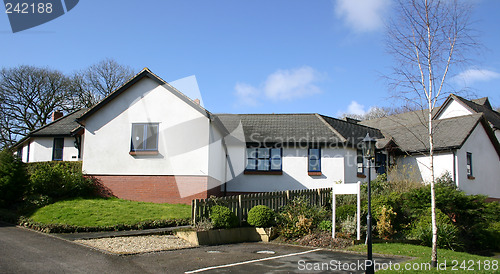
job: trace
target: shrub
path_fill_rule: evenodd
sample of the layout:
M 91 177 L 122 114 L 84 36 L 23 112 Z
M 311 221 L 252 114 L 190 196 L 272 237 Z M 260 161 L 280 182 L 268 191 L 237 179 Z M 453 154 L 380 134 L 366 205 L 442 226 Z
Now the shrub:
M 254 207 L 248 212 L 248 216 L 247 221 L 250 225 L 258 227 L 268 227 L 274 225 L 275 221 L 275 215 L 273 210 L 266 206 L 262 205 L 258 205 Z
M 380 209 L 379 207 L 378 211 L 379 211 L 377 215 L 378 215 L 376 228 L 377 228 L 377 232 L 379 237 L 387 240 L 392 237 L 395 233 L 394 226 L 394 220 L 397 214 L 392 209 L 392 207 L 383 205 Z
M 195 230 L 198 231 L 207 231 L 213 229 L 213 225 L 212 225 L 211 221 L 205 218 L 203 218 L 203 219 L 197 222 L 196 221 Z
M 315 206 L 311 206 L 308 199 L 302 196 L 296 197 L 287 204 L 278 215 L 279 225 L 278 229 L 281 235 L 286 238 L 293 238 L 302 236 L 311 232 L 312 229 L 316 228 L 319 223 L 329 217 L 329 212 L 322 207 Z
M 462 248 L 458 230 L 452 223 L 448 216 L 447 216 L 440 210 L 436 208 L 436 217 L 438 232 L 437 239 L 437 243 L 438 247 L 443 248 L 454 250 Z M 421 241 L 423 245 L 428 246 L 432 246 L 432 227 L 431 210 L 429 207 L 422 216 L 418 220 L 415 224 L 410 232 L 410 237 Z
M 88 197 L 94 195 L 96 191 L 96 185 L 93 179 L 84 177 L 81 171 L 81 163 L 61 162 L 45 162 L 30 166 L 30 190 L 32 197 L 37 200 L 46 200 L 49 202 L 53 199 L 55 200 L 76 197 Z
M 354 216 L 348 216 L 346 219 L 341 222 L 341 232 L 345 234 L 345 236 L 349 238 L 353 235 L 356 235 L 357 231 L 356 217 Z
M 336 222 L 340 223 L 341 222 L 347 219 L 348 217 L 353 216 L 357 213 L 357 205 L 355 204 L 346 204 L 348 205 L 343 205 L 341 206 L 336 208 L 335 212 L 336 218 Z
M 238 218 L 237 217 L 228 207 L 217 205 L 216 205 L 211 208 L 210 215 L 210 219 L 214 228 L 230 228 L 238 226 L 239 222 Z
M 0 207 L 4 207 L 12 205 L 14 203 L 21 201 L 25 193 L 27 185 L 28 180 L 26 171 L 25 166 L 20 159 L 14 156 L 12 152 L 8 150 L 3 150 L 5 151 L 0 152 Z
M 332 221 L 326 220 L 321 221 L 318 225 L 318 228 L 323 231 L 332 231 Z

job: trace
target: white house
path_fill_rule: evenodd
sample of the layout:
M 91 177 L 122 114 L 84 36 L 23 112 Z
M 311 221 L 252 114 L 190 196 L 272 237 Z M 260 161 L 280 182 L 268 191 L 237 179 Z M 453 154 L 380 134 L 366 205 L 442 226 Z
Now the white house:
M 83 160 L 83 172 L 98 178 L 113 195 L 126 199 L 157 202 L 190 203 L 192 199 L 233 194 L 330 187 L 335 183 L 353 183 L 366 180 L 368 171 L 360 149 L 360 142 L 367 134 L 378 139 L 379 152 L 376 157 L 376 169 L 370 171 L 373 179 L 379 173 L 383 173 L 387 164 L 413 167 L 417 181 L 428 181 L 430 177 L 428 166 L 425 120 L 423 112 L 412 112 L 358 123 L 349 119 L 345 121 L 317 114 L 214 114 L 200 106 L 199 100 L 192 100 L 146 68 L 89 110 L 78 111 L 55 120 L 50 124 L 33 132 L 16 145 L 24 162 L 59 160 Z M 452 95 L 434 116 L 435 136 L 435 174 L 439 176 L 448 171 L 458 186 L 470 194 L 485 194 L 492 198 L 500 198 L 500 145 L 495 135 L 500 127 L 500 114 L 492 110 L 487 99 L 481 99 L 474 102 Z
M 31 132 L 17 143 L 13 147 L 20 158 L 25 162 L 62 161 L 81 161 L 83 152 L 81 145 L 83 141 L 83 129 L 75 120 L 82 115 L 85 110 L 77 110 L 63 117 L 62 112 L 56 111 L 52 114 L 52 122 L 43 127 Z
M 357 144 L 368 133 L 376 137 L 382 137 L 379 130 L 316 114 L 243 115 L 211 113 L 145 68 L 124 85 L 81 116 L 77 121 L 85 127 L 83 150 L 83 171 L 97 178 L 118 197 L 129 199 L 159 202 L 189 202 L 194 198 L 206 198 L 212 195 L 329 187 L 335 182 L 352 183 L 364 178 L 362 166 L 358 171 Z
M 458 188 L 470 194 L 483 194 L 495 199 L 500 199 L 500 145 L 494 131 L 495 127 L 498 135 L 498 128 L 495 124 L 500 115 L 492 110 L 487 99 L 479 99 L 486 104 L 476 108 L 464 107 L 468 105 L 472 106 L 478 104 L 454 95 L 451 95 L 433 116 L 434 140 L 434 175 L 438 177 L 449 172 Z M 417 111 L 361 122 L 362 124 L 380 129 L 386 138 L 384 148 L 390 152 L 390 164 L 397 164 L 403 171 L 416 171 L 412 175 L 415 180 L 427 182 L 431 179 L 427 123 L 426 114 L 422 111 Z
M 441 108 L 436 113 L 433 119 L 442 119 L 462 116 L 480 113 L 482 113 L 495 134 L 497 140 L 500 140 L 500 113 L 496 112 L 492 107 L 487 97 L 482 98 L 474 100 L 468 100 L 456 95 L 451 94 L 443 104 Z

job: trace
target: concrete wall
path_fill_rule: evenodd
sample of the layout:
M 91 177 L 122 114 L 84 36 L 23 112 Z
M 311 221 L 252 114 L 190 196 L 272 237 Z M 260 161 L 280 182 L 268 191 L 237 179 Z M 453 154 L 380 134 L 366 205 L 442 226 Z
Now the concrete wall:
M 459 188 L 470 194 L 483 194 L 493 198 L 500 198 L 500 160 L 498 155 L 483 127 L 479 124 L 466 141 L 462 148 L 457 151 L 457 162 L 458 184 Z M 474 179 L 469 179 L 467 176 L 467 163 L 466 156 L 467 152 L 472 153 L 472 159 L 473 175 Z
M 473 114 L 473 113 L 460 103 L 454 100 L 452 100 L 441 114 L 436 118 L 439 119 L 443 119 L 455 117 L 459 116 L 463 116 Z

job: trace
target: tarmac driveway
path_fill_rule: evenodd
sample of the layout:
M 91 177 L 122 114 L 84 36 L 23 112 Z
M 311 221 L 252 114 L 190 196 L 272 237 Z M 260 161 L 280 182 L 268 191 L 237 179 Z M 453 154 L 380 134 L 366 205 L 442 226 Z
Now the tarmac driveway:
M 56 237 L 22 228 L 0 224 L 0 273 L 98 273 L 226 273 L 230 272 L 237 273 L 241 272 L 254 273 L 299 273 L 344 272 L 348 273 L 359 272 L 364 272 L 359 266 L 363 266 L 365 257 L 361 255 L 310 248 L 260 243 L 249 243 L 215 246 L 209 246 L 186 249 L 122 256 L 109 254 Z M 405 261 L 401 258 L 381 258 L 375 257 L 378 263 L 393 263 Z

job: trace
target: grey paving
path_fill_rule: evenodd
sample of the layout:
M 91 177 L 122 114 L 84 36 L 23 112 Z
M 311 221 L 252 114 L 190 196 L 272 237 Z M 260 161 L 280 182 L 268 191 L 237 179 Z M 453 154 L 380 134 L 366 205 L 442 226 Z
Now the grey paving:
M 313 267 L 318 263 L 324 266 L 331 264 L 332 260 L 343 263 L 355 263 L 359 260 L 365 260 L 363 255 L 312 249 L 303 247 L 260 243 L 249 243 L 202 247 L 178 250 L 122 256 L 105 253 L 61 238 L 17 227 L 0 224 L 0 273 L 183 273 L 213 267 L 202 272 L 215 273 L 241 272 L 254 273 L 311 273 L 332 272 L 331 268 L 318 271 L 304 269 L 308 266 Z M 380 257 L 374 257 L 380 261 L 402 262 L 404 258 Z M 259 254 L 258 251 L 273 251 L 274 254 Z M 362 271 L 339 271 L 349 273 Z M 237 264 L 225 267 L 229 264 Z

